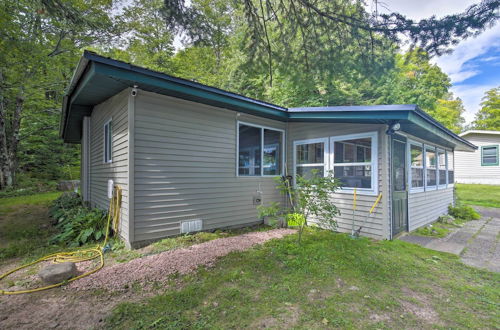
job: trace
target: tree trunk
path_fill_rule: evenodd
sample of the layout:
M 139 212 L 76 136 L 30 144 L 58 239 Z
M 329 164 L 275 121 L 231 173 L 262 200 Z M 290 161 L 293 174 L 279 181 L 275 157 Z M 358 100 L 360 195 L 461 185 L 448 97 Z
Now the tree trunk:
M 5 121 L 5 111 L 3 83 L 3 74 L 1 69 L 0 72 L 0 189 L 5 189 L 7 185 L 6 176 L 8 152 L 7 147 L 7 143 Z

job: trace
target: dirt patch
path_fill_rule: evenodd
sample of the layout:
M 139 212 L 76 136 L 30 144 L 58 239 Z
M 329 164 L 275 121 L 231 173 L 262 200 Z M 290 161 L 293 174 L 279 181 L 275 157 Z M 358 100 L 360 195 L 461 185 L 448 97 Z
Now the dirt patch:
M 75 282 L 66 287 L 24 295 L 0 296 L 0 329 L 43 329 L 60 328 L 81 329 L 98 328 L 105 318 L 116 305 L 122 302 L 135 302 L 159 294 L 158 287 L 165 288 L 164 284 L 156 280 L 165 280 L 169 274 L 193 272 L 200 265 L 210 266 L 214 264 L 217 259 L 233 251 L 243 251 L 257 244 L 261 244 L 273 238 L 279 238 L 295 232 L 295 230 L 277 229 L 265 232 L 254 232 L 238 236 L 218 239 L 189 247 L 165 252 L 159 254 L 133 260 L 127 263 L 119 264 L 108 267 L 93 275 Z M 291 308 L 286 314 L 292 314 L 287 319 L 294 320 L 294 313 Z
M 414 299 L 417 303 L 406 300 L 400 300 L 401 305 L 404 311 L 405 312 L 413 315 L 417 318 L 429 324 L 433 324 L 437 325 L 442 324 L 438 314 L 434 309 L 432 305 L 431 299 L 422 293 L 416 292 L 408 288 L 402 288 L 402 292 L 408 297 Z
M 261 244 L 273 238 L 279 238 L 296 232 L 295 230 L 285 229 L 276 229 L 264 232 L 254 232 L 232 237 L 222 238 L 191 246 L 187 248 L 182 248 L 161 253 L 141 258 L 135 259 L 127 263 L 117 264 L 107 267 L 92 275 L 70 284 L 67 288 L 79 290 L 100 289 L 106 289 L 114 291 L 124 289 L 137 282 L 161 281 L 165 281 L 167 277 L 176 273 L 185 274 L 193 271 L 200 266 L 212 266 L 218 258 L 235 251 L 243 251 L 257 244 Z
M 294 327 L 298 322 L 300 318 L 301 313 L 299 307 L 289 304 L 282 308 L 278 317 L 270 316 L 258 319 L 257 321 L 253 322 L 249 329 L 286 329 Z

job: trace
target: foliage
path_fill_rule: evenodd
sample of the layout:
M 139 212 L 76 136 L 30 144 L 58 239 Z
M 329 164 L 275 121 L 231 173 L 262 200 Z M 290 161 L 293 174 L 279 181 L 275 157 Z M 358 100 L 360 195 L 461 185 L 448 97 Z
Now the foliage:
M 449 230 L 448 226 L 443 225 L 437 222 L 431 225 L 419 228 L 412 233 L 421 236 L 436 237 L 441 238 L 446 237 L 449 232 Z
M 286 206 L 281 206 L 275 202 L 267 206 L 262 205 L 258 207 L 259 213 L 261 217 L 265 216 L 277 218 L 278 217 L 283 217 L 289 226 L 297 227 L 299 232 L 298 239 L 299 245 L 305 228 L 310 222 L 313 222 L 322 228 L 334 230 L 338 227 L 335 218 L 341 211 L 332 203 L 331 196 L 340 186 L 340 182 L 330 173 L 326 176 L 320 176 L 318 170 L 312 170 L 309 177 L 297 175 L 296 180 L 296 187 L 292 187 L 288 179 L 280 177 L 276 177 L 277 188 L 282 194 L 288 197 L 290 201 L 290 205 Z
M 448 208 L 448 214 L 452 216 L 457 220 L 467 221 L 472 220 L 477 220 L 481 218 L 481 215 L 471 207 L 466 205 L 453 207 L 455 206 L 450 205 Z
M 493 207 L 500 208 L 500 185 L 471 184 L 455 184 L 456 193 L 459 200 L 461 204 L 470 205 L 476 205 L 488 207 Z
M 482 108 L 479 110 L 473 123 L 474 129 L 493 130 L 500 130 L 500 86 L 487 91 L 484 96 L 481 104 Z
M 439 121 L 439 122 L 452 131 L 457 134 L 462 131 L 466 120 L 462 116 L 465 111 L 461 98 L 455 98 L 450 94 L 447 99 L 438 99 L 434 111 L 429 111 L 429 114 Z
M 264 246 L 239 253 L 233 253 L 221 259 L 210 269 L 199 269 L 196 273 L 174 278 L 152 297 L 139 304 L 133 301 L 118 305 L 106 321 L 105 328 L 174 328 L 193 329 L 206 328 L 219 329 L 273 327 L 305 329 L 331 328 L 360 329 L 374 329 L 431 328 L 438 322 L 443 328 L 494 328 L 498 322 L 499 285 L 500 275 L 466 266 L 455 255 L 437 252 L 398 240 L 393 241 L 353 240 L 346 235 L 323 230 L 310 230 L 298 247 L 296 234 L 268 242 Z M 429 315 L 436 315 L 435 319 L 428 320 Z
M 79 246 L 91 242 L 103 240 L 105 238 L 107 221 L 107 212 L 100 209 L 83 206 L 79 195 L 74 193 L 65 193 L 53 203 L 49 210 L 50 216 L 58 222 L 56 226 L 61 232 L 51 238 L 51 242 L 59 244 L 64 243 L 70 246 Z

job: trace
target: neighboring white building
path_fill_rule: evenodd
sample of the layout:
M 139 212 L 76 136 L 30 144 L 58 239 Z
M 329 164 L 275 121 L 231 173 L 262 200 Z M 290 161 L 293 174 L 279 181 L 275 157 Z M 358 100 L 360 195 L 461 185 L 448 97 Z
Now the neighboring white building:
M 475 152 L 467 152 L 455 151 L 455 181 L 458 183 L 485 184 L 500 185 L 500 164 L 499 160 L 500 138 L 500 131 L 470 130 L 459 135 L 479 147 Z

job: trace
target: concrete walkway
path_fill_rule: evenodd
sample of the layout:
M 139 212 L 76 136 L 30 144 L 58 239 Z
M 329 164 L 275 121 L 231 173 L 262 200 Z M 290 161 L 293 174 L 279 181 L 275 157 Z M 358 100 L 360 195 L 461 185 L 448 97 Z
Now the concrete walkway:
M 500 209 L 476 207 L 483 217 L 479 220 L 467 222 L 464 226 L 452 231 L 446 238 L 436 238 L 413 235 L 409 234 L 400 238 L 401 240 L 417 244 L 430 249 L 459 255 L 464 263 L 471 266 L 479 268 L 484 268 L 496 272 L 500 272 Z

